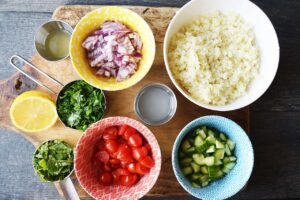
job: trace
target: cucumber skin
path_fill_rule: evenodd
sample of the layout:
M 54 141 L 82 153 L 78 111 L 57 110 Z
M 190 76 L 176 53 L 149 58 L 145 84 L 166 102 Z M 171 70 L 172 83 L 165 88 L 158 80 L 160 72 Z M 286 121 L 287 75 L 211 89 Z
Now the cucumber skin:
M 198 153 L 202 153 L 206 151 L 211 145 L 213 145 L 210 141 L 206 140 L 205 140 L 203 144 L 200 146 L 196 147 L 196 149 Z

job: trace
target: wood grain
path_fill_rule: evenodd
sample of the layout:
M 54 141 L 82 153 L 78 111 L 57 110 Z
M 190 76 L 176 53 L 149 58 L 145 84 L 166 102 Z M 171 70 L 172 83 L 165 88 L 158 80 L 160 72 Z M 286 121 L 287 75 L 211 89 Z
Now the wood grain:
M 186 194 L 177 181 L 173 173 L 170 159 L 172 146 L 179 131 L 190 121 L 198 117 L 211 114 L 223 115 L 232 119 L 238 123 L 247 130 L 249 130 L 249 109 L 246 108 L 232 112 L 224 112 L 220 113 L 214 112 L 198 107 L 190 102 L 180 94 L 171 82 L 166 72 L 163 61 L 162 50 L 162 44 L 165 31 L 170 20 L 175 13 L 177 8 L 133 7 L 128 7 L 144 17 L 144 18 L 150 25 L 154 33 L 157 44 L 156 57 L 153 65 L 150 71 L 143 80 L 131 88 L 117 92 L 105 92 L 107 97 L 108 107 L 106 116 L 126 116 L 137 119 L 133 109 L 133 103 L 135 95 L 140 88 L 149 83 L 158 82 L 168 85 L 175 92 L 178 102 L 178 108 L 175 116 L 170 122 L 162 126 L 150 128 L 157 138 L 161 148 L 162 154 L 162 170 L 159 178 L 156 184 L 149 194 L 150 196 L 165 195 L 181 195 Z M 35 88 L 39 89 L 36 85 L 19 75 L 15 75 L 8 80 L 0 82 L 0 91 L 3 91 L 0 98 L 0 103 L 7 105 L 0 114 L 0 126 L 13 129 L 16 131 L 11 124 L 8 116 L 8 112 L 11 102 L 16 95 L 26 90 Z M 58 121 L 54 127 L 46 131 L 37 133 L 20 133 L 35 145 L 50 139 L 61 139 L 71 144 L 75 145 L 82 132 L 65 127 Z M 58 62 L 48 62 L 34 54 L 31 60 L 34 64 L 49 74 L 65 84 L 72 80 L 78 79 L 77 75 L 73 70 L 69 58 Z M 73 26 L 88 12 L 98 7 L 96 6 L 61 6 L 53 14 L 53 19 L 58 19 L 65 20 Z M 35 73 L 26 66 L 24 67 L 27 71 L 38 79 L 43 81 L 57 91 L 60 89 L 39 74 Z M 83 191 L 74 177 L 73 178 L 80 197 L 88 197 L 88 195 Z M 172 185 L 171 188 L 166 186 Z

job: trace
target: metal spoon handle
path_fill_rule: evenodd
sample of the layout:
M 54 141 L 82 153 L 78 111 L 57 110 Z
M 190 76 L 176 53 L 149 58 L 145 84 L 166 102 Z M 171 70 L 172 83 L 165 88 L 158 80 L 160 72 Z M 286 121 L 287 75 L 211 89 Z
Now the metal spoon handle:
M 13 55 L 10 59 L 10 64 L 16 69 L 27 77 L 33 81 L 37 84 L 43 87 L 52 93 L 56 95 L 58 94 L 50 88 L 39 81 L 30 75 L 15 64 L 15 61 L 21 61 L 26 64 L 30 67 L 34 69 L 52 81 L 59 85 L 63 87 L 64 85 L 60 82 L 43 71 L 38 68 L 28 61 L 22 57 L 18 55 Z
M 72 181 L 70 177 L 67 177 L 63 180 L 59 182 L 61 183 L 59 183 L 61 187 L 63 193 L 66 200 L 80 200 L 80 199 L 76 190 Z

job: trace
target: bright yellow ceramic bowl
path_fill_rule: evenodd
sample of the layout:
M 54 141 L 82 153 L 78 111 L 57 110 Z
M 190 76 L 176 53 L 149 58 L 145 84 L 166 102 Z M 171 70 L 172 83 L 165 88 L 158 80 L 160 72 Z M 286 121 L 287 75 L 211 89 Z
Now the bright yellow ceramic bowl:
M 93 11 L 84 16 L 76 26 L 72 35 L 70 46 L 70 56 L 74 68 L 81 78 L 93 86 L 104 90 L 113 91 L 125 89 L 139 82 L 147 73 L 150 69 L 154 60 L 155 54 L 155 40 L 151 29 L 144 19 L 134 12 L 125 8 L 114 6 L 106 6 Z M 137 72 L 129 78 L 118 83 L 115 78 L 107 78 L 95 75 L 95 68 L 90 67 L 85 50 L 81 45 L 84 40 L 94 31 L 100 28 L 101 24 L 107 20 L 113 20 L 118 21 L 124 24 L 134 31 L 138 33 L 143 43 L 142 52 L 142 57 Z

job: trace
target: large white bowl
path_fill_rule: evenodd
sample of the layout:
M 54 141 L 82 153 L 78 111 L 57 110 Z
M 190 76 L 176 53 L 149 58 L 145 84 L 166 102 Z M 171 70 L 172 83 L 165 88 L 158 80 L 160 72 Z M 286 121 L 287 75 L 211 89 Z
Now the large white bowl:
M 228 111 L 238 109 L 246 106 L 252 103 L 260 97 L 268 88 L 271 84 L 276 74 L 279 61 L 279 45 L 277 35 L 271 22 L 263 11 L 253 3 L 247 0 L 192 0 L 185 5 L 176 13 L 168 27 L 164 41 L 164 59 L 167 71 L 172 81 L 179 91 L 187 98 L 194 103 L 202 107 L 213 110 L 222 111 Z M 168 51 L 168 47 L 171 37 L 183 26 L 191 22 L 198 17 L 214 11 L 228 12 L 233 11 L 241 15 L 248 24 L 252 25 L 258 47 L 260 51 L 261 61 L 259 71 L 259 73 L 252 82 L 246 93 L 241 97 L 230 103 L 223 106 L 208 105 L 200 102 L 192 98 L 176 81 L 173 76 L 169 66 L 167 57 Z

